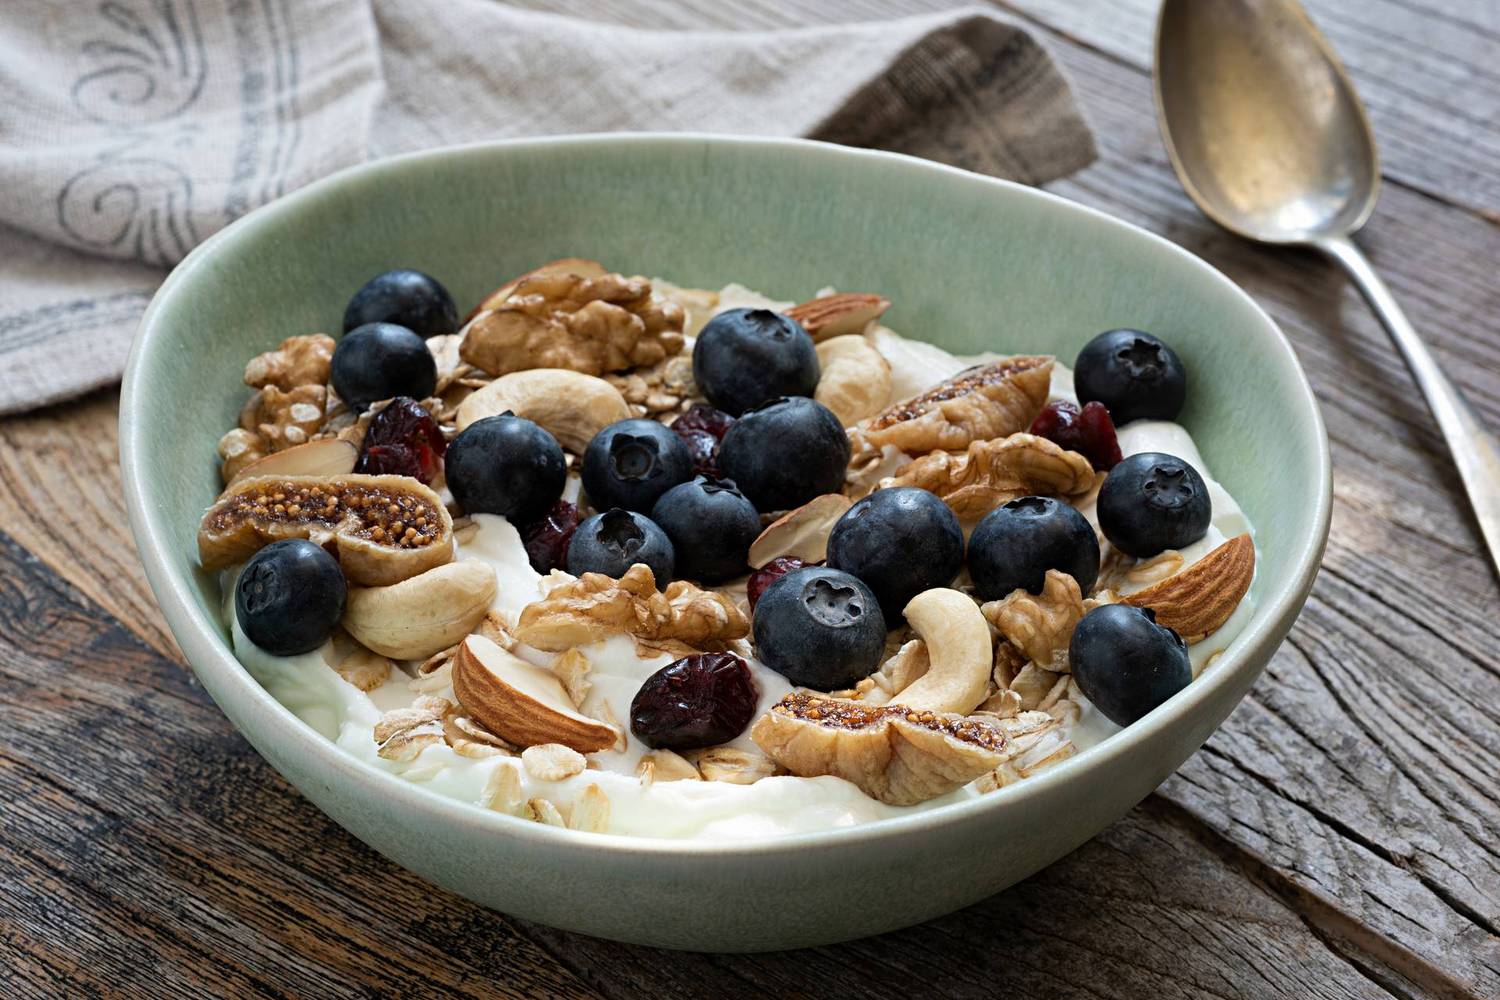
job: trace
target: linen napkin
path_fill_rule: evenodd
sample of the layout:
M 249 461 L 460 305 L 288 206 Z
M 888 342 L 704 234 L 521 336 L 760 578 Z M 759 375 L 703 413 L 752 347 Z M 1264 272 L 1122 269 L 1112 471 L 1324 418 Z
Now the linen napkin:
M 1092 138 L 1057 67 L 1025 30 L 972 9 L 882 22 L 770 31 L 654 31 L 515 9 L 485 0 L 16 0 L 0 6 L 0 373 L 0 415 L 62 400 L 118 380 L 139 315 L 168 269 L 207 236 L 259 206 L 332 171 L 373 157 L 486 138 L 615 130 L 703 131 L 808 137 L 900 151 L 1034 184 L 1079 170 L 1095 156 Z

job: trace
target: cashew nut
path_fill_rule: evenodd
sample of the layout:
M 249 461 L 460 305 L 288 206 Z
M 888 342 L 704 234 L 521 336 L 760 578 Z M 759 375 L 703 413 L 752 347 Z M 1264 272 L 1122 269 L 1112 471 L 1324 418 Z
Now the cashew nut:
M 398 660 L 419 660 L 445 649 L 467 636 L 485 616 L 498 588 L 494 569 L 480 560 L 460 560 L 439 566 L 387 587 L 350 587 L 342 625 L 359 642 L 372 651 Z
M 831 338 L 815 345 L 822 373 L 813 397 L 836 414 L 846 428 L 878 413 L 888 404 L 892 390 L 891 365 L 863 335 L 851 334 Z
M 595 434 L 609 424 L 630 418 L 631 414 L 628 404 L 617 388 L 603 379 L 568 369 L 536 368 L 506 374 L 467 396 L 457 409 L 456 422 L 460 431 L 476 421 L 508 411 L 533 421 L 551 433 L 566 450 L 580 455 Z
M 966 714 L 973 711 L 985 698 L 992 666 L 992 649 L 989 628 L 977 604 L 967 595 L 953 589 L 935 588 L 920 593 L 905 606 L 904 615 L 908 623 L 927 644 L 931 665 L 925 674 L 892 697 L 891 702 L 915 709 Z

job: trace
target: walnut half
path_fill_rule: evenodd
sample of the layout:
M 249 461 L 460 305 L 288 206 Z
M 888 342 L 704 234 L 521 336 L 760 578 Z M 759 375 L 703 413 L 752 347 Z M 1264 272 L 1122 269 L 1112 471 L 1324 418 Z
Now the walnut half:
M 545 651 L 559 652 L 625 633 L 646 641 L 679 643 L 697 650 L 721 649 L 731 641 L 748 635 L 749 621 L 728 596 L 715 591 L 705 591 L 683 580 L 671 582 L 664 591 L 657 591 L 651 569 L 638 562 L 619 580 L 592 572 L 553 588 L 545 597 L 522 608 L 514 635 L 519 641 Z
M 653 294 L 649 279 L 612 273 L 593 277 L 572 273 L 541 273 L 520 280 L 506 298 L 478 313 L 465 328 L 460 353 L 463 360 L 495 376 L 531 368 L 564 368 L 595 375 L 658 363 L 682 351 L 684 312 L 679 304 Z

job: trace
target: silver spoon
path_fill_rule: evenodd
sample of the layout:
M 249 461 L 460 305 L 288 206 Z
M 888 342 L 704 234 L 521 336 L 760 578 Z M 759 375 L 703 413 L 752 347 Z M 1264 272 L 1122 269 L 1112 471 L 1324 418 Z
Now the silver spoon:
M 1316 247 L 1344 266 L 1400 350 L 1439 425 L 1464 484 L 1495 567 L 1500 572 L 1500 446 L 1441 369 L 1366 256 L 1349 237 L 1370 217 L 1378 196 L 1380 176 L 1374 138 L 1361 101 L 1325 39 L 1295 0 L 1165 0 L 1157 23 L 1154 78 L 1158 119 L 1170 160 L 1187 193 L 1210 219 L 1240 236 L 1265 243 Z

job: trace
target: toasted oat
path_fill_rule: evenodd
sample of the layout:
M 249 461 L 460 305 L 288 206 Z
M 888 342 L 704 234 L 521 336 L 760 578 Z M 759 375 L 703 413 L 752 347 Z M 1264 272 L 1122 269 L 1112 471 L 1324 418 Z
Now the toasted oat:
M 551 671 L 563 685 L 575 707 L 581 707 L 593 685 L 586 678 L 592 667 L 587 655 L 575 648 L 564 651 L 550 666 Z
M 453 706 L 444 715 L 443 719 L 445 739 L 455 752 L 462 756 L 479 759 L 496 756 L 515 756 L 516 748 L 495 734 L 490 732 L 470 717 L 463 713 L 459 706 Z
M 515 815 L 520 813 L 524 800 L 524 795 L 519 766 L 508 762 L 499 765 L 492 772 L 481 795 L 481 805 L 495 811 Z
M 627 727 L 621 725 L 609 701 L 604 699 L 599 706 L 599 712 L 600 720 L 615 730 L 616 736 L 612 749 L 616 752 L 623 753 L 628 749 L 628 742 Z
M 703 776 L 695 765 L 682 756 L 668 749 L 656 749 L 643 755 L 638 770 L 644 784 L 649 784 L 645 776 L 648 772 L 652 779 L 658 781 L 701 780 Z
M 583 755 L 563 745 L 554 743 L 528 747 L 521 752 L 521 759 L 529 774 L 538 781 L 561 781 L 583 772 L 586 768 L 586 761 Z
M 741 784 L 751 784 L 774 773 L 776 768 L 775 762 L 763 754 L 750 752 L 727 746 L 722 746 L 693 752 L 688 755 L 705 780 Z
M 522 811 L 523 817 L 544 825 L 566 828 L 567 824 L 562 815 L 554 803 L 544 798 L 532 798 L 527 800 Z
M 393 710 L 384 714 L 374 727 L 373 736 L 379 747 L 377 753 L 383 758 L 402 762 L 414 760 L 426 747 L 444 742 L 443 717 L 452 705 L 444 698 L 420 697 L 410 707 Z
M 1057 675 L 1040 667 L 1034 663 L 1027 663 L 1009 684 L 1009 689 L 1016 692 L 1021 699 L 1021 706 L 1024 711 L 1034 710 L 1052 689 L 1057 679 Z
M 571 811 L 568 824 L 571 829 L 587 832 L 605 832 L 608 828 L 610 816 L 610 800 L 597 784 L 590 784 L 574 804 Z
M 340 661 L 336 669 L 343 679 L 365 693 L 380 687 L 389 677 L 394 665 L 390 659 L 373 652 L 361 646 L 357 646 Z

